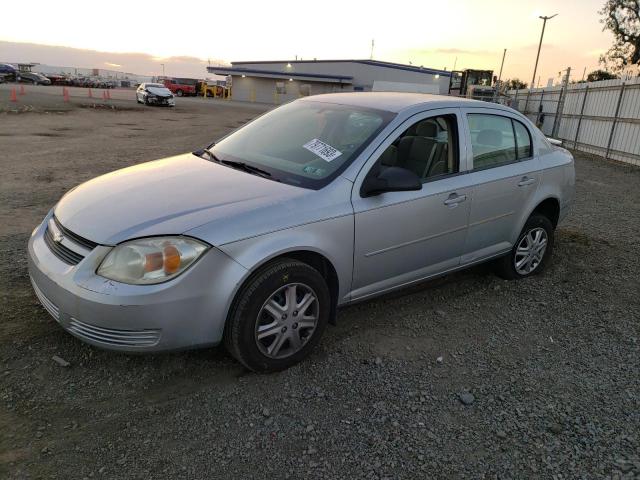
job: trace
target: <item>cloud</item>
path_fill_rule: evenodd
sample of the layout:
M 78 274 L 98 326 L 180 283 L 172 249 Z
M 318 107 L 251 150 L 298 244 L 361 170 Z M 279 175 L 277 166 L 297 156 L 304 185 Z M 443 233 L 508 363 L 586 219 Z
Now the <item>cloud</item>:
M 469 55 L 484 55 L 496 53 L 493 51 L 480 49 L 480 50 L 467 49 L 453 48 L 441 48 L 437 49 L 431 50 L 431 52 L 436 53 L 450 54 Z
M 495 51 L 479 49 L 478 50 L 457 48 L 437 48 L 433 49 L 412 49 L 411 53 L 416 55 L 441 54 L 470 55 L 486 55 L 495 54 Z
M 108 52 L 59 46 L 53 46 L 29 43 L 0 41 L 0 52 L 2 52 L 2 61 L 15 62 L 13 63 L 31 61 L 53 66 L 87 68 L 106 68 L 143 75 L 157 75 L 163 71 L 159 64 L 164 63 L 167 75 L 201 78 L 209 75 L 205 68 L 210 61 L 211 65 L 224 64 L 228 63 L 218 59 L 204 59 L 191 56 L 157 57 L 144 53 L 130 53 Z
M 537 50 L 539 43 L 534 44 L 523 45 L 519 47 L 516 47 L 516 50 Z M 543 49 L 557 48 L 556 47 L 556 45 L 548 43 L 543 43 L 541 47 Z

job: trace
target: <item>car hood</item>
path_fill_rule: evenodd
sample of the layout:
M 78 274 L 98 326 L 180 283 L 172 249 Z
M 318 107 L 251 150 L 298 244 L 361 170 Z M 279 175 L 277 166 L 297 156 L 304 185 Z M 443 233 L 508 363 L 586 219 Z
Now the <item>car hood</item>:
M 147 91 L 155 95 L 162 96 L 171 96 L 172 94 L 170 90 L 166 88 L 160 87 L 146 87 Z
M 256 231 L 251 213 L 279 205 L 295 205 L 300 197 L 311 195 L 317 192 L 270 180 L 214 163 L 191 154 L 185 154 L 127 168 L 98 177 L 80 185 L 66 194 L 55 207 L 54 213 L 63 226 L 76 234 L 101 244 L 113 245 L 128 239 L 157 235 L 183 234 L 195 228 L 214 223 L 214 228 L 205 229 L 209 234 L 203 239 L 215 245 L 263 232 Z M 284 226 L 291 221 L 290 207 L 284 207 L 278 221 L 268 222 L 272 229 L 274 225 Z M 239 218 L 245 219 L 241 229 L 237 223 Z M 234 229 L 229 227 L 235 221 Z

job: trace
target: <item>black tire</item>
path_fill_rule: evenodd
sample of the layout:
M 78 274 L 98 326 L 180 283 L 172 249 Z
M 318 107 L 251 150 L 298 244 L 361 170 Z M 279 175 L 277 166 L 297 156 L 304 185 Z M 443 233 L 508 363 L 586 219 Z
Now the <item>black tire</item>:
M 495 271 L 498 276 L 507 280 L 515 280 L 525 278 L 543 272 L 551 259 L 553 253 L 554 241 L 554 227 L 550 220 L 544 215 L 534 213 L 528 219 L 512 249 L 509 253 L 495 262 Z M 526 273 L 519 272 L 516 268 L 516 256 L 518 248 L 525 237 L 532 231 L 539 228 L 543 229 L 546 234 L 546 247 L 543 255 L 537 264 L 530 272 Z
M 320 340 L 328 322 L 331 309 L 331 299 L 328 287 L 323 277 L 318 271 L 306 264 L 292 259 L 285 258 L 265 266 L 250 278 L 240 290 L 228 317 L 224 335 L 225 346 L 232 356 L 249 369 L 256 372 L 270 372 L 282 370 L 291 367 L 307 357 Z M 266 301 L 279 289 L 293 283 L 299 283 L 308 286 L 315 292 L 318 303 L 318 319 L 315 328 L 301 348 L 296 352 L 285 358 L 271 358 L 261 352 L 255 334 L 259 314 Z
M 182 97 L 183 95 L 183 91 L 179 89 L 179 90 L 176 91 L 176 95 L 179 97 Z
M 145 96 L 144 95 L 143 100 L 144 105 L 148 105 L 146 106 L 150 105 L 150 104 L 147 97 Z

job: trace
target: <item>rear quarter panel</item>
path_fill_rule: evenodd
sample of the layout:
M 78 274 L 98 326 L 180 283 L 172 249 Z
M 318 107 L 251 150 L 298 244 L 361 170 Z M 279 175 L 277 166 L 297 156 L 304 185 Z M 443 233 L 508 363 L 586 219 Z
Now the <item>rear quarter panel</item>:
M 523 212 L 522 216 L 519 220 L 518 224 L 512 233 L 512 241 L 515 242 L 528 218 L 538 205 L 549 198 L 557 200 L 560 206 L 559 223 L 566 216 L 574 199 L 575 183 L 575 173 L 573 156 L 567 150 L 557 147 L 553 147 L 540 153 L 539 159 L 541 171 L 541 180 L 537 190 L 531 202 Z

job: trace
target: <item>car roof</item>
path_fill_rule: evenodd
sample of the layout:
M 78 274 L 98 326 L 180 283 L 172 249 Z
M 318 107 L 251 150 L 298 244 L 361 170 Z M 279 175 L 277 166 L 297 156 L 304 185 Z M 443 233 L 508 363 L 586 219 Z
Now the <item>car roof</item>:
M 342 93 L 321 94 L 304 98 L 303 101 L 313 101 L 349 105 L 359 107 L 379 109 L 397 113 L 403 110 L 420 105 L 430 108 L 473 107 L 500 108 L 506 110 L 511 110 L 501 105 L 459 97 L 442 95 L 415 93 L 393 92 L 346 92 Z

